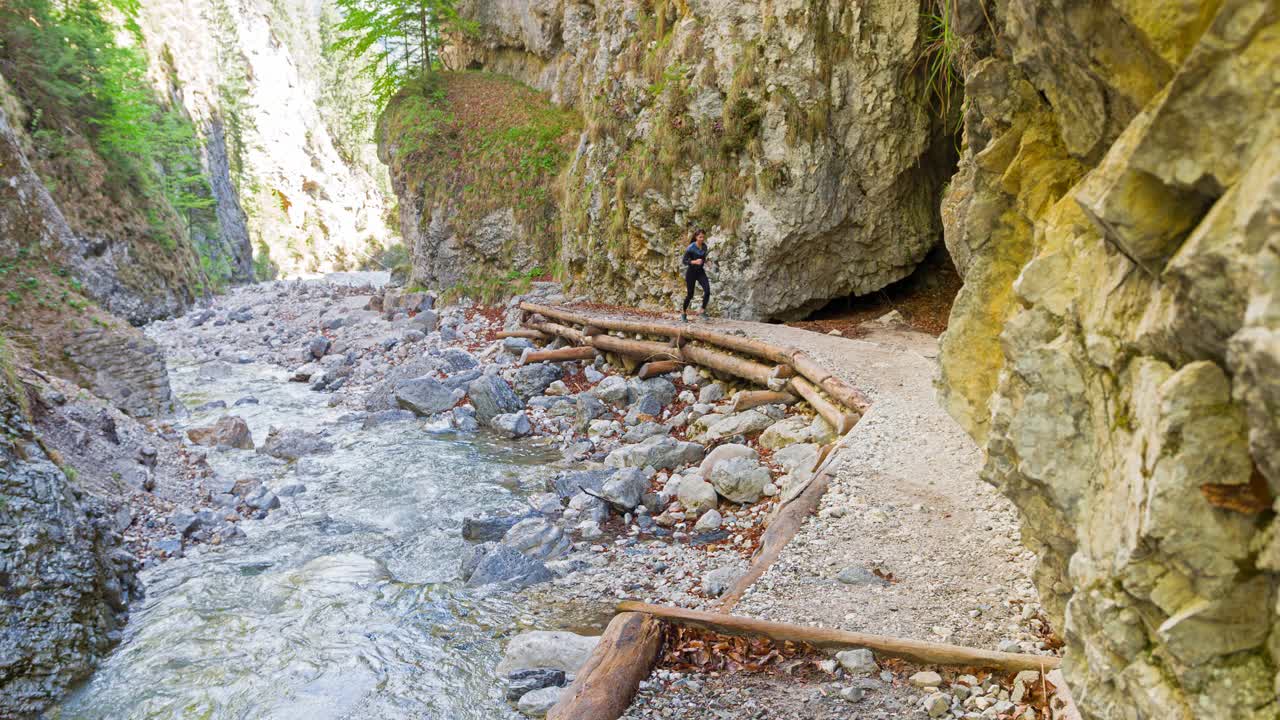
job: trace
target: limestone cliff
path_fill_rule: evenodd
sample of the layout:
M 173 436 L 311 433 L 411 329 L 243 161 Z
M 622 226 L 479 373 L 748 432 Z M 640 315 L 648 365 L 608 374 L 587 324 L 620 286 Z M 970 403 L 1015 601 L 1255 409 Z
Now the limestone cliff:
M 1023 538 L 1041 557 L 1036 577 L 1043 600 L 1067 641 L 1065 671 L 1086 714 L 1094 718 L 1276 718 L 1280 642 L 1276 594 L 1280 542 L 1273 500 L 1280 491 L 1280 120 L 1280 6 L 1271 0 L 1158 3 L 1005 0 L 994 4 L 960 0 L 953 14 L 966 97 L 961 165 L 944 199 L 945 240 L 966 280 L 942 343 L 942 398 L 952 413 L 987 449 L 985 476 L 1018 504 L 1024 520 Z
M 552 100 L 581 112 L 585 128 L 560 177 L 558 270 L 572 290 L 605 301 L 671 308 L 683 291 L 679 264 L 690 226 L 708 229 L 718 310 L 741 317 L 786 317 L 805 312 L 834 297 L 871 292 L 910 273 L 940 237 L 937 200 L 954 152 L 942 119 L 952 109 L 931 98 L 923 60 L 928 25 L 916 0 L 864 3 L 842 0 L 776 0 L 772 2 L 631 0 L 615 3 L 472 0 L 463 9 L 481 28 L 479 38 L 459 42 L 448 58 L 450 65 L 509 75 L 549 93 Z M 482 224 L 463 228 L 463 232 L 484 232 Z
M 334 16 L 331 3 L 296 0 L 142 0 L 138 16 L 156 79 L 170 84 L 174 100 L 182 105 L 202 128 L 212 183 L 221 217 L 251 242 L 261 269 L 269 265 L 286 275 L 352 269 L 390 241 L 388 223 L 390 188 L 372 142 L 366 80 L 358 76 L 352 66 L 329 55 L 324 45 Z

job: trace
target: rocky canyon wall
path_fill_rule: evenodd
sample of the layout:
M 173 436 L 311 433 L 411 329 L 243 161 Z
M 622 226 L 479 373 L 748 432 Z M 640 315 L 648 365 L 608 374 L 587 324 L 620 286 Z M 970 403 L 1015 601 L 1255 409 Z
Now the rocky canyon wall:
M 951 111 L 930 94 L 925 66 L 928 24 L 915 0 L 866 3 L 849 0 L 772 0 L 768 2 L 631 0 L 616 3 L 471 0 L 461 10 L 480 25 L 479 36 L 459 43 L 446 58 L 451 66 L 509 75 L 548 93 L 553 102 L 576 109 L 583 117 L 583 130 L 559 177 L 557 270 L 573 291 L 601 300 L 672 310 L 683 293 L 680 261 L 691 226 L 708 229 L 717 311 L 738 317 L 771 318 L 800 315 L 836 297 L 871 292 L 910 273 L 940 237 L 937 198 L 953 163 L 954 147 L 941 118 Z M 480 223 L 463 232 L 486 232 Z
M 987 449 L 985 477 L 1013 500 L 1022 512 L 1024 541 L 1040 555 L 1036 583 L 1066 642 L 1066 675 L 1086 716 L 1111 719 L 1167 718 L 1256 719 L 1279 717 L 1280 631 L 1276 600 L 1280 547 L 1274 500 L 1280 492 L 1280 36 L 1280 6 L 1271 0 L 1141 3 L 1106 1 L 960 0 L 953 16 L 966 93 L 962 158 L 943 202 L 946 243 L 965 281 L 942 342 L 940 395 L 951 412 Z
M 388 225 L 390 187 L 374 148 L 366 80 L 357 75 L 353 65 L 327 54 L 328 32 L 336 17 L 330 3 L 290 0 L 142 0 L 139 16 L 156 81 L 169 85 L 174 101 L 184 106 L 203 130 L 210 173 L 223 225 L 244 236 L 259 256 L 259 266 L 290 275 L 352 269 L 392 238 Z

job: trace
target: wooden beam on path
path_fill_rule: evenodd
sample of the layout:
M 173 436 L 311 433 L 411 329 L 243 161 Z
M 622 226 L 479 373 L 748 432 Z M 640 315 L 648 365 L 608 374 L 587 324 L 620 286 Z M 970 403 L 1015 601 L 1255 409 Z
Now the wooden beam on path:
M 989 668 L 1010 671 L 1034 670 L 1047 672 L 1058 667 L 1061 661 L 1055 657 L 1003 652 L 897 637 L 815 627 L 629 601 L 622 601 L 616 608 L 623 613 L 644 613 L 672 622 L 732 635 L 764 636 L 776 641 L 802 642 L 821 648 L 865 648 L 879 654 L 929 665 Z
M 684 366 L 684 363 L 676 360 L 660 360 L 645 363 L 639 370 L 638 375 L 640 379 L 648 379 L 679 370 Z
M 668 360 L 679 359 L 679 353 L 669 346 L 661 342 L 634 340 L 627 339 L 605 334 L 600 334 L 586 338 L 586 342 L 599 350 L 646 361 L 653 359 Z
M 584 337 L 581 331 L 556 323 L 547 321 L 539 323 L 529 322 L 525 324 L 531 328 L 552 335 L 556 335 L 564 338 L 575 345 L 580 345 L 584 344 Z
M 534 340 L 544 340 L 549 339 L 548 335 L 540 330 L 530 329 L 514 330 L 500 331 L 494 335 L 497 339 L 514 338 L 524 338 Z
M 627 710 L 640 684 L 649 674 L 661 647 L 662 623 L 650 615 L 625 611 L 614 617 L 590 656 L 560 700 L 546 715 L 547 720 L 615 720 Z
M 785 547 L 799 530 L 805 519 L 815 512 L 829 485 L 829 474 L 823 470 L 810 479 L 806 487 L 793 500 L 781 506 L 761 537 L 759 546 L 747 570 L 721 598 L 719 609 L 726 612 L 732 609 L 753 585 L 779 557 Z
M 572 346 L 552 350 L 532 351 L 525 354 L 522 360 L 523 364 L 542 362 L 559 362 L 579 360 L 590 360 L 595 358 L 598 352 L 595 348 L 587 346 Z
M 789 382 L 789 387 L 808 402 L 835 430 L 840 435 L 847 433 L 859 420 L 861 416 L 846 411 L 823 397 L 817 386 L 813 384 L 804 378 L 796 377 Z
M 734 396 L 733 407 L 733 412 L 739 412 L 759 406 L 771 404 L 781 404 L 790 405 L 798 401 L 798 397 L 791 393 L 766 390 L 756 391 L 740 391 Z
M 862 393 L 831 373 L 803 352 L 795 351 L 789 360 L 797 372 L 825 391 L 834 399 L 848 408 L 864 414 L 871 404 L 869 399 Z
M 773 367 L 701 346 L 687 345 L 680 349 L 685 361 L 739 377 L 761 386 L 767 386 Z

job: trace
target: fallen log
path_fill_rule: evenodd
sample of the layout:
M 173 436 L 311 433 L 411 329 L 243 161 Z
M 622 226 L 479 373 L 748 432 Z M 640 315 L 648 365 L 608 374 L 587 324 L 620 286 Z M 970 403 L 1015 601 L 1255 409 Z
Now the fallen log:
M 640 379 L 648 379 L 673 372 L 681 369 L 685 364 L 675 360 L 659 360 L 645 363 L 639 370 L 638 375 Z M 668 351 L 673 350 L 668 347 Z
M 739 412 L 763 405 L 774 404 L 780 404 L 791 405 L 799 400 L 793 393 L 765 390 L 760 391 L 740 391 L 735 395 L 733 403 L 733 412 Z
M 1002 652 L 912 639 L 814 627 L 629 601 L 622 601 L 616 608 L 623 613 L 645 613 L 668 621 L 727 634 L 764 636 L 776 641 L 802 642 L 821 648 L 865 648 L 879 654 L 929 665 L 975 667 L 1014 671 L 1031 670 L 1046 671 L 1058 668 L 1060 661 L 1057 657 Z
M 539 330 L 531 329 L 522 329 L 518 330 L 500 331 L 495 334 L 495 338 L 499 339 L 512 338 L 524 338 L 534 340 L 545 340 L 549 338 L 547 334 Z
M 772 367 L 706 347 L 693 345 L 686 345 L 680 350 L 685 361 L 739 377 L 761 386 L 767 386 Z
M 722 597 L 719 606 L 721 611 L 728 612 L 739 602 L 754 582 L 760 578 L 777 559 L 785 547 L 798 531 L 806 518 L 815 512 L 829 485 L 829 474 L 824 470 L 808 481 L 807 486 L 791 501 L 780 507 L 776 517 L 772 519 L 760 539 L 760 544 L 747 570 Z
M 586 342 L 599 350 L 639 359 L 645 361 L 653 359 L 668 360 L 679 359 L 679 354 L 672 348 L 663 343 L 657 342 L 625 339 L 605 334 L 599 334 L 586 338 Z
M 862 393 L 831 373 L 803 352 L 795 350 L 789 361 L 796 371 L 828 393 L 832 398 L 850 409 L 863 413 L 871 406 L 870 400 Z
M 815 385 L 804 378 L 796 377 L 789 382 L 788 387 L 807 401 L 835 430 L 840 435 L 847 433 L 861 417 L 854 413 L 847 412 L 826 399 Z
M 649 674 L 661 646 L 662 623 L 648 614 L 625 612 L 614 617 L 590 656 L 560 700 L 546 715 L 547 720 L 615 720 L 626 711 L 640 684 Z
M 552 350 L 533 351 L 525 353 L 522 359 L 522 364 L 542 362 L 559 362 L 579 360 L 593 360 L 597 354 L 596 348 L 586 346 L 571 346 Z

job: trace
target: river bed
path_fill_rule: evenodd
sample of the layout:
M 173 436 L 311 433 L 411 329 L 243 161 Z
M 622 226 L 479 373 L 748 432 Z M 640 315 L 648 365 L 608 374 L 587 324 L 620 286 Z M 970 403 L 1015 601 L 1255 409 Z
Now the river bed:
M 302 384 L 288 382 L 285 370 L 249 363 L 216 380 L 198 379 L 195 366 L 171 367 L 172 387 L 188 408 L 223 399 L 230 409 L 193 414 L 181 426 L 208 424 L 227 411 L 244 417 L 260 445 L 271 425 L 324 431 L 336 450 L 288 464 L 245 450 L 210 450 L 208 460 L 222 478 L 258 477 L 274 488 L 301 481 L 308 489 L 263 520 L 240 523 L 248 536 L 235 544 L 197 547 L 186 556 L 144 571 L 148 597 L 134 610 L 120 646 L 103 662 L 99 670 L 51 716 L 58 718 L 431 718 L 468 719 L 516 717 L 492 675 L 506 637 L 556 611 L 517 607 L 509 593 L 462 587 L 456 572 L 465 548 L 459 529 L 465 516 L 520 506 L 560 453 L 529 443 L 503 443 L 480 435 L 458 436 L 420 420 L 391 423 L 366 429 Z M 255 396 L 259 404 L 234 406 L 236 399 Z

